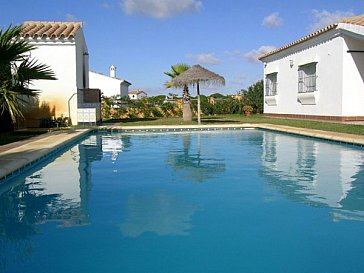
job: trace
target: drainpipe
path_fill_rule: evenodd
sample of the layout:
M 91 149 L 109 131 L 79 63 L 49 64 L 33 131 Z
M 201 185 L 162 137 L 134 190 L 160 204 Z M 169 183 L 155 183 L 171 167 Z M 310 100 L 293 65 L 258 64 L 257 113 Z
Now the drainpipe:
M 72 125 L 71 117 L 70 104 L 71 99 L 76 95 L 77 95 L 77 93 L 73 93 L 69 99 L 68 100 L 68 116 L 69 114 L 68 121 L 68 126 Z

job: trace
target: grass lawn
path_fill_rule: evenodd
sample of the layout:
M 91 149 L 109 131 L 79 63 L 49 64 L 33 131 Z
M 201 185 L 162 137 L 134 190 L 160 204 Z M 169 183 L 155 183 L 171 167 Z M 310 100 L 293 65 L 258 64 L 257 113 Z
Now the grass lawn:
M 305 120 L 286 119 L 265 117 L 264 115 L 253 115 L 249 117 L 242 115 L 221 115 L 217 116 L 206 116 L 202 117 L 202 124 L 217 124 L 252 123 L 264 123 L 282 125 L 303 128 L 315 129 L 320 130 L 338 132 L 361 135 L 364 135 L 364 125 L 349 124 L 317 121 Z M 122 126 L 136 126 L 159 125 L 192 125 L 197 124 L 197 120 L 195 119 L 191 122 L 185 122 L 180 118 L 148 118 L 144 119 L 135 119 L 115 120 L 111 120 L 103 124 L 107 125 L 109 123 L 117 123 Z

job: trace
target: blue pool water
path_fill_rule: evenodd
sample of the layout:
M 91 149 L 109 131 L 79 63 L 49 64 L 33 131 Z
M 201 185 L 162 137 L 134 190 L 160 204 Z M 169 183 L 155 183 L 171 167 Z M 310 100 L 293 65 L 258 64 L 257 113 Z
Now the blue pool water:
M 90 135 L 59 155 L 21 175 L 3 183 L 0 190 L 0 272 L 22 273 L 33 272 L 101 273 L 106 272 L 154 273 L 293 272 L 364 272 L 364 149 L 259 130 L 152 134 L 133 134 L 111 133 Z

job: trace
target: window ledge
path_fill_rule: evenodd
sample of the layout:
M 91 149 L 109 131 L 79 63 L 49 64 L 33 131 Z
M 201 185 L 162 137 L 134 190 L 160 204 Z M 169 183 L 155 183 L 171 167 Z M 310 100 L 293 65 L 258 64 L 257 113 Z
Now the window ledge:
M 297 100 L 303 105 L 316 105 L 318 102 L 319 96 L 319 92 L 317 91 L 312 91 L 314 92 L 310 92 L 298 93 L 298 95 Z
M 278 97 L 279 99 L 278 95 L 266 95 L 265 98 L 265 103 L 270 106 L 276 106 L 278 102 Z

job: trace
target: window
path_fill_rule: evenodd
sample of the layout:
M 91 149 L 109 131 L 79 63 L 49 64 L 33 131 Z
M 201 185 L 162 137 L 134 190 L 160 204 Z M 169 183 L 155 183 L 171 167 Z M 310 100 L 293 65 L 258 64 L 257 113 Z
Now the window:
M 316 72 L 316 64 L 318 63 L 310 63 L 305 65 L 299 66 L 298 73 L 298 93 L 304 93 L 317 91 L 316 82 L 317 77 Z
M 277 74 L 279 73 L 271 73 L 266 75 L 266 81 L 265 92 L 266 96 L 273 96 L 277 94 Z

